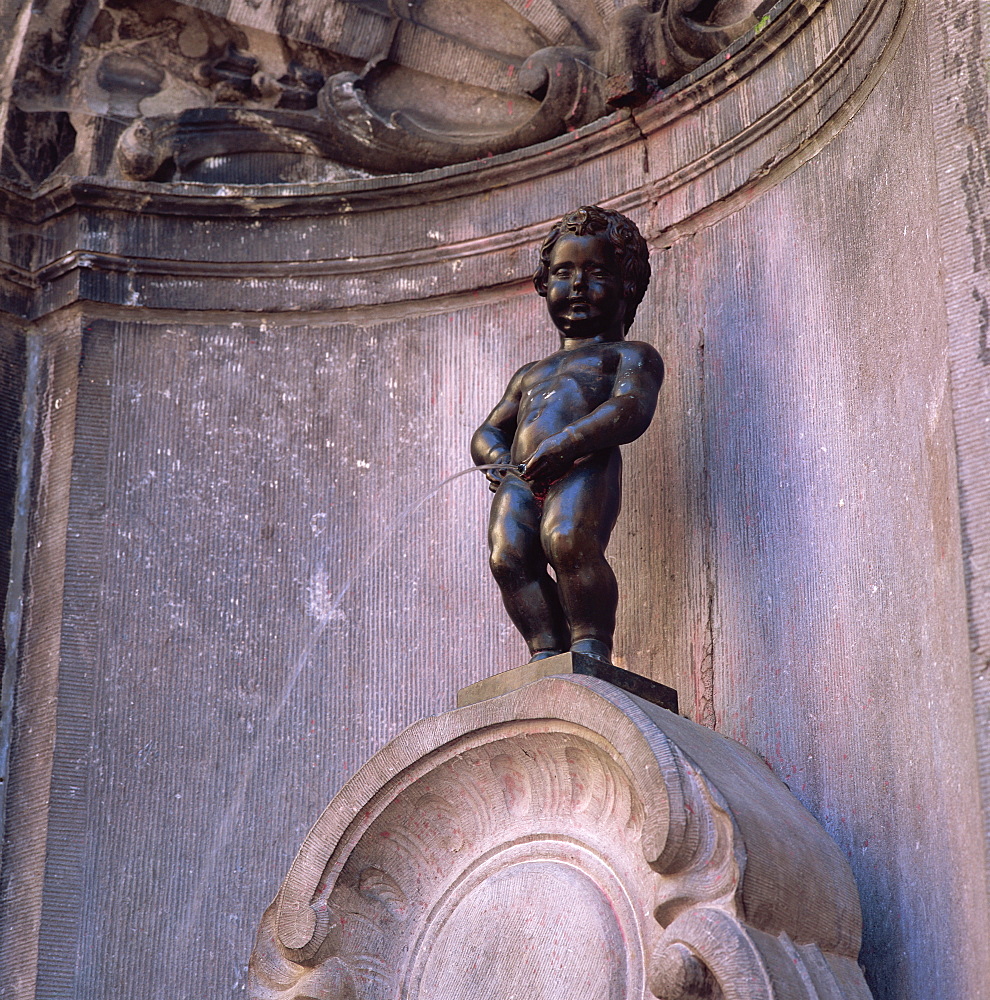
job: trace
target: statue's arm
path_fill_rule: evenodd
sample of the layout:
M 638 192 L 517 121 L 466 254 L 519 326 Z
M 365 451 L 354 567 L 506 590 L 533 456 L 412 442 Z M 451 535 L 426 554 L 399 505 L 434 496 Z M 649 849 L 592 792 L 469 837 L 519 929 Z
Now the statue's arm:
M 577 427 L 579 434 L 588 446 L 588 453 L 603 447 L 626 444 L 642 435 L 650 425 L 656 409 L 658 396 L 664 376 L 664 367 L 660 355 L 651 345 L 640 342 L 627 343 L 616 377 L 612 397 L 577 423 L 586 425 L 584 429 Z
M 515 434 L 524 376 L 532 364 L 528 364 L 515 373 L 511 379 L 502 398 L 474 434 L 471 443 L 471 455 L 475 465 L 482 465 L 509 462 L 512 444 Z
M 572 422 L 556 434 L 546 439 L 526 462 L 525 479 L 553 478 L 582 457 L 605 448 L 617 446 L 633 441 L 647 429 L 655 412 L 659 390 L 663 381 L 664 369 L 662 359 L 653 347 L 645 343 L 631 342 L 624 346 L 611 397 L 589 413 Z

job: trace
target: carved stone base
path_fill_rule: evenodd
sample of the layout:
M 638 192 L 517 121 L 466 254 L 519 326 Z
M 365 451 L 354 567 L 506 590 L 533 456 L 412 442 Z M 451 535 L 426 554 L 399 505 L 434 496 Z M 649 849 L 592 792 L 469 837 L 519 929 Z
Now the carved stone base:
M 341 790 L 311 830 L 261 925 L 251 961 L 251 1000 L 355 998 L 572 1000 L 576 996 L 626 1000 L 652 994 L 667 1000 L 702 997 L 759 1000 L 866 1000 L 871 996 L 856 961 L 861 931 L 858 895 L 849 868 L 834 843 L 760 759 L 738 744 L 591 676 L 547 677 L 508 694 L 416 723 L 371 759 Z

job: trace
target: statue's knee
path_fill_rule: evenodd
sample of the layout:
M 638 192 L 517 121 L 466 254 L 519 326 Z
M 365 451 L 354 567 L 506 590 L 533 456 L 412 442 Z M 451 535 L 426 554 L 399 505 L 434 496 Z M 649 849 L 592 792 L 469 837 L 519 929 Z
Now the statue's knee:
M 524 570 L 524 560 L 521 554 L 514 547 L 506 545 L 500 545 L 492 548 L 489 559 L 490 570 L 497 581 L 516 579 Z
M 544 533 L 542 541 L 548 560 L 555 569 L 565 572 L 577 568 L 590 560 L 594 560 L 599 554 L 599 547 L 596 540 L 583 533 L 562 528 L 554 528 Z

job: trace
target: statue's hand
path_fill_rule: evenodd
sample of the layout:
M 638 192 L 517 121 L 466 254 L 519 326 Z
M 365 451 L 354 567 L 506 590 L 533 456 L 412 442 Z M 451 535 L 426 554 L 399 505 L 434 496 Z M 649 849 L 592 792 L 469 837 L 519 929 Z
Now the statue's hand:
M 520 474 L 522 478 L 530 482 L 548 482 L 559 479 L 574 462 L 570 447 L 574 436 L 566 430 L 546 438 L 523 464 Z
M 489 490 L 493 493 L 497 491 L 508 472 L 515 467 L 510 464 L 510 455 L 507 453 L 498 459 L 503 465 L 497 468 L 485 470 L 485 476 L 489 484 Z

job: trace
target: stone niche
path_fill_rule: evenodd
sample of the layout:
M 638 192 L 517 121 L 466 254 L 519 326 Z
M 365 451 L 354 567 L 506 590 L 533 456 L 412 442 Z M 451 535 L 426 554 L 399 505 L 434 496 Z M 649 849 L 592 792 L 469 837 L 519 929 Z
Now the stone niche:
M 876 1000 L 953 1000 L 984 995 L 990 944 L 961 546 L 942 278 L 937 185 L 957 177 L 968 209 L 985 150 L 967 148 L 976 111 L 944 142 L 932 131 L 933 73 L 980 66 L 978 39 L 944 4 L 919 0 L 781 0 L 774 4 L 532 0 L 486 2 L 54 0 L 0 11 L 12 90 L 0 175 L 1 449 L 16 477 L 1 484 L 21 632 L 9 631 L 3 710 L 12 712 L 0 900 L 0 995 L 20 1000 L 241 998 L 257 923 L 314 817 L 367 760 L 415 720 L 420 747 L 393 761 L 397 772 L 479 727 L 492 706 L 444 717 L 454 692 L 520 660 L 484 564 L 487 491 L 477 475 L 459 478 L 362 562 L 416 497 L 467 463 L 466 441 L 510 374 L 554 339 L 531 282 L 535 248 L 553 220 L 582 203 L 615 208 L 635 218 L 651 248 L 655 278 L 632 333 L 660 349 L 670 371 L 653 429 L 627 451 L 624 523 L 609 549 L 621 586 L 616 665 L 677 688 L 685 714 L 756 751 L 816 818 L 854 871 L 863 910 L 862 964 Z M 725 801 L 747 855 L 735 895 L 691 889 L 689 906 L 637 911 L 644 967 L 654 976 L 653 941 L 705 913 L 766 965 L 793 945 L 814 983 L 815 947 L 835 977 L 854 960 L 854 900 L 831 937 L 772 921 L 758 888 L 783 877 L 759 852 L 760 828 L 720 771 L 682 738 L 687 723 L 666 717 L 659 727 L 703 774 L 684 785 Z M 336 967 L 345 999 L 352 973 L 305 951 L 320 918 L 320 878 L 343 833 L 308 842 L 279 918 L 270 912 L 255 969 L 288 989 Z M 468 889 L 434 945 L 454 952 L 475 908 L 542 892 L 546 873 L 568 872 L 569 905 L 586 905 L 588 933 L 605 949 L 631 925 L 600 868 L 565 866 L 558 853 Z M 525 61 L 553 47 L 571 50 L 558 82 L 589 73 L 595 104 L 555 105 Z M 620 774 L 646 809 L 676 786 L 592 741 L 607 776 Z M 394 140 L 388 159 L 334 156 L 334 129 L 350 143 L 363 114 L 374 145 Z M 638 895 L 654 876 L 617 841 L 600 847 Z M 357 873 L 348 902 L 409 939 Z M 961 283 L 960 349 L 972 352 L 980 301 Z M 325 954 L 376 954 L 378 939 L 327 936 Z M 370 860 L 412 900 L 434 905 L 438 881 L 415 891 L 382 859 Z M 656 72 L 658 45 L 687 53 L 668 76 Z M 510 149 L 518 118 L 553 125 Z M 346 813 L 359 824 L 360 796 L 348 784 Z M 972 405 L 971 434 L 986 439 L 981 406 Z M 957 151 L 967 173 L 933 167 Z M 329 97 L 355 93 L 334 120 Z M 963 220 L 943 230 L 960 251 Z
M 857 957 L 860 946 L 860 908 L 852 873 L 835 844 L 760 759 L 739 744 L 593 677 L 557 676 L 539 680 L 508 694 L 416 723 L 372 758 L 343 788 L 310 831 L 275 900 L 265 913 L 251 962 L 250 1000 L 440 1000 L 444 998 L 562 1000 L 578 996 L 615 1000 L 713 998 L 756 1000 L 870 1000 Z

